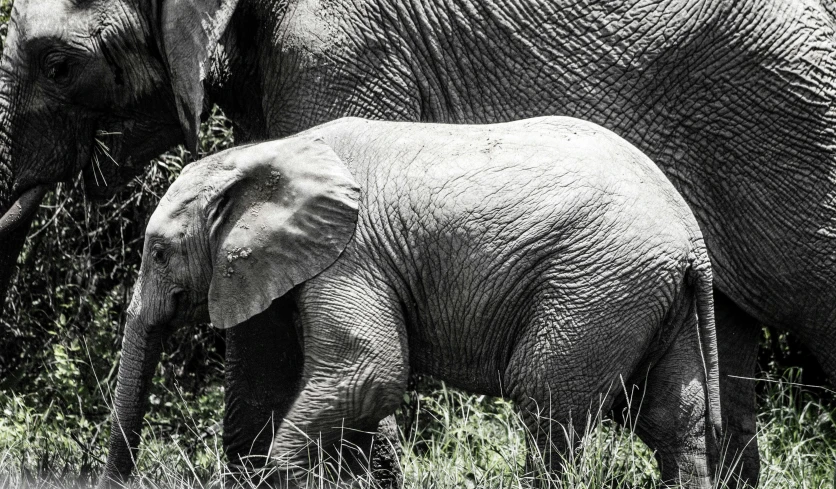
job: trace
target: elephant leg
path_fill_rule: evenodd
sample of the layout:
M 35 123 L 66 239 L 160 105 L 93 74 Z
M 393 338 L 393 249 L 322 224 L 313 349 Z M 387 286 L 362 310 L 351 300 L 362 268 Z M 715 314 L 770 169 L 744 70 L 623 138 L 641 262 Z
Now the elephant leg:
M 377 487 L 383 489 L 398 488 L 402 479 L 400 461 L 402 453 L 398 428 L 395 415 L 391 414 L 379 422 L 377 432 L 372 440 L 371 461 L 371 470 Z
M 801 335 L 802 340 L 812 353 L 826 375 L 831 384 L 836 384 L 836 334 L 828 332 L 831 335 L 822 334 L 822 330 L 818 330 L 811 335 Z
M 533 477 L 539 486 L 551 487 L 546 481 L 550 479 L 557 480 L 563 472 L 565 463 L 571 463 L 571 456 L 579 444 L 586 428 L 587 412 L 590 408 L 588 396 L 576 390 L 562 389 L 558 384 L 552 389 L 548 383 L 535 385 L 531 378 L 527 378 L 526 369 L 530 367 L 532 356 L 519 351 L 512 354 L 505 376 L 506 386 L 509 390 L 509 397 L 513 400 L 527 431 L 528 451 L 526 457 L 526 474 Z
M 281 420 L 287 412 L 297 392 L 302 373 L 303 357 L 299 337 L 292 322 L 293 302 L 280 297 L 266 311 L 226 331 L 225 391 L 224 446 L 232 478 L 259 477 L 257 471 L 265 466 L 271 442 Z M 248 482 L 258 486 L 257 479 Z
M 655 450 L 664 483 L 695 489 L 711 489 L 719 472 L 718 446 L 713 434 L 713 424 L 709 421 L 706 393 L 705 365 L 703 359 L 696 316 L 691 313 L 679 333 L 657 363 L 647 372 L 646 377 L 631 379 L 635 385 L 645 385 L 640 402 L 634 399 L 630 404 L 633 422 L 638 435 L 651 449 Z
M 315 463 L 326 464 L 331 472 L 341 477 L 345 472 L 358 475 L 375 468 L 369 456 L 375 451 L 372 436 L 379 427 L 379 422 L 396 410 L 405 391 L 409 368 L 407 354 L 405 325 L 398 303 L 368 285 L 347 285 L 344 278 L 333 284 L 321 276 L 314 280 L 319 285 L 303 288 L 299 295 L 299 322 L 304 333 L 305 364 L 300 391 L 287 416 L 280 425 L 272 444 L 271 456 L 289 480 L 303 479 Z
M 566 318 L 562 312 L 573 308 L 562 299 L 553 299 L 543 296 L 535 307 L 530 322 L 524 327 L 510 356 L 503 377 L 504 387 L 517 408 L 528 432 L 529 448 L 525 470 L 539 481 L 559 478 L 565 464 L 574 462 L 571 458 L 586 431 L 589 421 L 597 421 L 596 414 L 609 411 L 619 389 L 619 385 L 609 385 L 613 371 L 627 371 L 632 367 L 630 359 L 638 356 L 638 352 L 629 352 L 628 348 L 642 348 L 631 344 L 623 349 L 624 355 L 601 355 L 600 351 L 617 351 L 609 341 L 624 343 L 621 338 L 614 337 L 603 340 L 599 334 L 579 334 L 575 332 L 608 331 L 601 323 L 583 323 L 583 317 Z M 572 338 L 571 346 L 566 340 L 567 336 Z
M 760 463 L 756 429 L 757 408 L 754 376 L 756 371 L 758 344 L 761 327 L 757 321 L 739 308 L 720 292 L 715 290 L 715 319 L 719 358 L 721 403 L 723 420 L 724 440 L 721 453 L 724 468 L 723 479 L 727 481 L 730 487 L 749 485 L 756 487 L 758 483 Z
M 265 467 L 271 443 L 281 421 L 287 413 L 297 394 L 301 380 L 304 360 L 300 338 L 293 323 L 294 303 L 286 297 L 277 300 L 264 312 L 226 331 L 224 447 L 229 464 L 228 471 L 232 479 L 253 479 L 246 482 L 257 487 L 261 483 L 259 471 Z M 376 433 L 367 440 L 353 440 L 358 444 L 372 444 L 371 465 L 375 482 L 381 488 L 396 487 L 400 479 L 399 453 L 400 443 L 394 416 L 389 416 L 381 421 Z

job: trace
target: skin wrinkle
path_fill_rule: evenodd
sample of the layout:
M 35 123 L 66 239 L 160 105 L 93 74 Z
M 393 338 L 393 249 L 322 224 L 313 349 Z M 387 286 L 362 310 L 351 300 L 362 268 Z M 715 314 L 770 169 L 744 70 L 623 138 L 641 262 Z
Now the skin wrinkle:
M 411 227 L 412 226 L 408 223 L 412 221 L 410 221 L 401 217 L 401 224 L 407 228 Z M 421 269 L 422 269 L 421 265 L 419 264 L 415 264 L 416 268 Z M 421 206 L 415 205 L 411 208 L 416 209 L 420 207 Z M 422 295 L 426 297 L 427 296 L 427 292 L 425 290 Z M 407 247 L 407 250 L 411 249 L 411 247 Z M 464 302 L 468 302 L 466 298 Z M 414 257 L 413 260 L 414 262 Z
M 328 111 L 335 111 L 344 115 L 359 114 L 357 105 L 349 104 L 355 100 L 365 100 L 354 98 L 362 95 L 365 89 L 380 90 L 383 86 L 378 82 L 387 78 L 369 76 L 356 61 L 353 65 L 342 64 L 339 81 L 334 79 L 314 66 L 308 67 L 300 63 L 299 54 L 292 51 L 288 53 L 294 66 L 292 72 L 288 70 L 288 76 L 292 73 L 295 80 L 310 78 L 312 83 L 325 84 L 321 90 L 306 94 L 305 104 L 308 100 L 315 106 L 328 107 Z M 399 100 L 398 105 L 391 105 L 391 108 L 381 107 L 379 102 L 390 97 L 385 96 L 377 100 L 374 105 L 367 107 L 361 111 L 368 116 L 382 117 L 388 112 L 387 118 L 402 119 L 410 119 L 416 116 L 408 111 L 410 104 L 403 105 L 399 102 L 409 99 L 402 89 L 396 88 L 396 84 L 386 83 L 386 92 L 399 94 L 392 100 Z M 313 112 L 306 106 L 301 106 L 303 99 L 281 99 L 272 105 L 280 104 L 284 107 L 281 120 L 267 123 L 282 132 L 281 125 L 288 123 L 286 117 L 300 117 L 310 125 L 328 120 Z M 330 102 L 323 104 L 316 103 L 321 94 L 326 95 L 329 90 L 347 94 L 344 98 L 335 104 Z M 356 56 L 356 60 L 366 60 L 375 51 L 364 48 L 354 48 L 361 51 Z M 367 80 L 378 84 L 370 87 L 358 83 L 358 80 Z M 294 35 L 292 29 L 282 36 L 290 37 Z M 400 106 L 401 110 L 391 113 L 392 109 Z M 340 83 L 326 88 L 327 84 L 335 82 Z M 376 67 L 377 72 L 381 69 L 385 71 L 387 67 Z M 279 81 L 287 88 L 288 81 Z M 284 131 L 285 135 L 296 131 Z M 319 118 L 311 120 L 311 116 Z M 348 80 L 348 84 L 343 83 Z
M 135 316 L 130 319 L 123 341 L 126 354 L 120 362 L 120 372 L 114 404 L 120 407 L 119 415 L 114 417 L 119 422 L 121 430 L 111 430 L 111 446 L 117 448 L 118 453 L 110 455 L 108 461 L 109 468 L 119 473 L 126 467 L 132 466 L 131 447 L 137 446 L 142 417 L 148 402 L 146 393 L 152 377 L 153 370 L 156 366 L 161 349 L 161 339 L 153 328 L 148 328 L 139 317 Z
M 96 46 L 101 50 L 114 74 L 114 77 L 118 77 L 117 73 L 124 71 L 130 74 L 130 70 L 124 70 L 118 66 L 120 59 L 127 66 L 137 65 L 135 70 L 141 70 L 130 84 L 134 89 L 134 99 L 129 102 L 136 102 L 139 94 L 146 93 L 152 89 L 148 86 L 143 86 L 146 80 L 155 80 L 151 72 L 146 68 L 141 56 L 129 49 L 130 44 L 120 42 L 125 37 L 132 37 L 135 45 L 142 45 L 141 40 L 135 30 L 124 22 L 119 22 L 118 24 L 102 26 L 94 38 L 97 42 L 91 42 L 92 46 Z M 129 14 L 123 7 L 121 11 L 125 18 L 130 18 Z M 126 85 L 126 81 L 122 81 L 119 85 Z
M 353 294 L 352 290 L 369 290 L 367 284 L 358 284 L 336 270 L 333 274 L 337 281 L 325 287 L 332 292 L 317 291 L 306 286 L 302 291 L 305 297 L 303 311 L 318 311 L 315 324 L 308 331 L 330 331 L 324 336 L 312 336 L 307 340 L 306 357 L 311 357 L 311 362 L 306 362 L 306 377 L 310 382 L 299 396 L 310 401 L 305 403 L 297 402 L 295 407 L 288 416 L 292 423 L 303 427 L 308 420 L 320 418 L 326 427 L 342 426 L 340 411 L 351 408 L 352 403 L 369 406 L 368 402 L 376 403 L 380 396 L 358 388 L 368 383 L 368 376 L 378 374 L 377 380 L 371 385 L 386 392 L 386 383 L 380 383 L 385 377 L 379 377 L 381 365 L 375 362 L 375 352 L 386 354 L 387 349 L 370 350 L 363 347 L 364 354 L 353 358 L 364 358 L 364 362 L 351 364 L 342 359 L 336 364 L 331 362 L 319 363 L 319 358 L 342 358 L 344 354 L 332 355 L 335 347 L 340 351 L 350 351 L 364 344 L 381 346 L 380 340 L 374 342 L 374 330 L 362 329 L 332 331 L 328 324 L 354 323 L 362 316 L 367 321 L 383 326 L 388 318 L 391 325 L 397 322 L 376 304 L 367 300 L 367 293 Z M 354 398 L 348 400 L 350 404 L 339 407 L 332 404 L 342 400 L 331 396 L 333 379 L 344 379 L 337 382 L 349 386 L 355 386 L 364 394 L 365 402 L 359 402 Z M 274 453 L 293 454 L 300 446 L 300 440 L 292 441 L 281 428 L 274 443 Z M 371 341 L 355 342 L 340 337 L 333 337 L 334 334 L 361 333 Z M 344 308 L 346 294 L 352 297 L 349 301 L 354 302 L 358 309 L 346 315 Z M 335 431 L 319 435 L 326 444 L 334 441 Z M 400 389 L 405 388 L 405 370 L 399 379 L 389 378 L 401 385 Z M 321 409 L 313 406 L 330 406 L 336 411 L 323 415 Z M 397 405 L 398 395 L 387 401 L 393 407 Z M 294 461 L 306 465 L 307 460 L 303 457 Z M 341 369 L 339 365 L 352 365 L 346 370 Z M 335 317 L 331 315 L 337 311 L 343 311 Z M 328 270 L 334 272 L 336 266 Z M 308 348 L 312 350 L 309 355 Z
M 417 120 L 422 121 L 432 120 L 428 116 L 431 112 L 427 102 L 432 99 L 430 91 L 426 84 L 421 70 L 416 61 L 416 53 L 407 46 L 408 42 L 399 42 L 393 45 L 398 46 L 398 52 L 411 76 L 418 95 L 416 102 L 417 106 Z M 398 26 L 406 26 L 412 23 L 411 16 L 405 14 L 402 9 L 394 8 L 390 5 L 381 7 L 380 12 L 382 24 Z M 398 29 L 384 29 L 389 38 L 394 38 L 408 40 L 408 37 L 403 35 Z
M 423 30 L 422 26 L 432 25 L 433 22 L 423 4 L 417 5 L 413 2 L 410 9 L 401 13 L 400 4 L 395 4 L 393 8 L 399 13 L 398 20 L 407 20 L 417 16 L 418 23 L 409 22 L 402 25 L 414 28 L 406 34 L 406 38 L 412 40 L 412 54 L 420 56 L 423 61 L 419 68 L 412 68 L 413 73 L 424 73 L 428 71 L 434 75 L 431 79 L 425 75 L 419 78 L 419 83 L 423 82 L 428 88 L 423 91 L 431 95 L 424 100 L 440 99 L 440 103 L 447 107 L 454 107 L 448 93 L 438 81 L 448 79 L 442 75 L 438 49 L 433 48 L 433 43 Z M 435 120 L 444 121 L 445 118 L 436 116 L 442 112 L 431 106 L 422 111 L 422 120 Z
M 356 102 L 364 102 L 366 106 L 374 106 L 379 101 L 387 105 L 384 109 L 384 113 L 396 113 L 402 110 L 400 106 L 403 102 L 402 94 L 411 92 L 414 85 L 409 80 L 409 74 L 398 58 L 391 55 L 399 40 L 380 31 L 373 26 L 380 24 L 378 13 L 356 5 L 352 11 L 355 29 L 348 29 L 345 23 L 339 25 L 344 29 L 343 36 L 353 41 L 356 49 L 365 50 L 371 59 L 357 58 L 359 71 L 363 74 L 361 78 L 351 90 L 351 95 L 349 99 L 351 106 L 360 107 L 365 106 Z M 391 96 L 386 96 L 386 87 L 375 86 L 365 87 L 366 79 L 374 80 L 379 79 L 390 80 L 401 85 L 391 88 Z M 341 53 L 332 53 L 334 63 L 339 65 Z M 383 40 L 380 36 L 387 36 Z

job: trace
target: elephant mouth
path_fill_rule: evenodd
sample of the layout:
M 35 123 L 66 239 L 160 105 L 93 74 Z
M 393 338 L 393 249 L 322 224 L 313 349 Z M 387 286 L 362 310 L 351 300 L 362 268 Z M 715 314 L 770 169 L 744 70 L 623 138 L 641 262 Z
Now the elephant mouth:
M 124 159 L 124 132 L 121 127 L 95 130 L 91 139 L 92 143 L 86 150 L 86 163 L 81 170 L 86 192 L 91 199 L 101 202 L 111 197 L 124 188 L 133 177 L 139 172 L 134 168 L 130 157 Z
M 39 205 L 49 187 L 46 183 L 31 188 L 21 194 L 16 201 L 12 203 L 8 210 L 0 219 L 0 237 L 15 230 L 23 224 L 28 222 L 32 217 L 39 207 Z
M 33 186 L 21 193 L 0 218 L 0 238 L 8 235 L 30 221 L 39 207 L 41 201 L 51 185 L 42 183 Z M 89 163 L 82 168 L 82 174 L 88 168 L 92 168 L 102 176 L 97 182 L 101 181 L 104 186 L 108 185 L 101 170 L 102 160 L 107 159 L 115 165 L 119 166 L 110 154 L 110 142 L 105 139 L 122 133 L 112 132 L 99 130 L 95 132 L 92 151 L 87 151 Z
M 115 130 L 104 130 L 100 129 L 95 131 L 93 139 L 92 149 L 90 153 L 89 161 L 85 169 L 90 171 L 97 186 L 108 186 L 106 171 L 106 166 L 113 165 L 117 167 L 120 165 L 113 156 L 114 146 L 117 142 L 116 138 L 122 135 L 122 132 Z

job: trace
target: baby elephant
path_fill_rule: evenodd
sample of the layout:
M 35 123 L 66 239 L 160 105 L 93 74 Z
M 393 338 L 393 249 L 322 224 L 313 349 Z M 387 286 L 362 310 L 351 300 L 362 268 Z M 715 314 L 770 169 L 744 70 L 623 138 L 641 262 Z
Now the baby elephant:
M 270 369 L 285 349 L 299 348 L 298 380 L 290 404 L 271 435 L 270 455 L 287 481 L 311 464 L 317 453 L 336 454 L 345 435 L 372 431 L 399 406 L 411 373 L 429 374 L 459 388 L 514 400 L 531 434 L 531 449 L 551 470 L 560 471 L 566 455 L 584 433 L 590 410 L 630 409 L 639 435 L 657 454 L 664 480 L 695 488 L 711 488 L 716 473 L 720 414 L 710 266 L 698 226 L 689 208 L 654 164 L 634 147 L 600 126 L 570 118 L 548 117 L 501 124 L 463 126 L 342 119 L 282 140 L 236 148 L 189 165 L 165 195 L 148 224 L 140 274 L 129 310 L 122 353 L 106 478 L 118 480 L 130 473 L 150 380 L 159 359 L 160 338 L 177 325 L 210 319 L 217 328 L 236 328 L 281 302 L 290 313 L 273 315 L 299 334 L 297 345 L 261 343 L 239 354 Z M 247 401 L 227 391 L 227 411 L 246 409 Z M 229 423 L 224 430 L 247 432 Z

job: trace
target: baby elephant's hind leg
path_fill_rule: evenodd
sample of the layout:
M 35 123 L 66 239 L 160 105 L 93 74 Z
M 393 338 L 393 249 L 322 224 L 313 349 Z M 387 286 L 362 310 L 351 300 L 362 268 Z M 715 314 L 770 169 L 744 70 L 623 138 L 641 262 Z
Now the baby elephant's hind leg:
M 539 297 L 530 321 L 519 338 L 506 367 L 504 379 L 508 395 L 515 403 L 526 426 L 530 443 L 527 460 L 527 472 L 533 475 L 543 485 L 559 485 L 566 465 L 573 462 L 574 449 L 579 445 L 590 424 L 599 421 L 599 415 L 608 411 L 619 389 L 616 372 L 629 371 L 634 357 L 639 353 L 628 351 L 631 347 L 640 348 L 615 335 L 611 341 L 629 345 L 622 349 L 626 354 L 614 355 L 612 346 L 603 342 L 599 333 L 605 330 L 601 323 L 610 323 L 612 318 L 573 316 L 565 301 L 544 296 Z M 545 482 L 552 479 L 553 484 Z
M 702 354 L 696 314 L 689 314 L 680 332 L 659 362 L 650 369 L 645 379 L 634 379 L 638 385 L 646 384 L 642 399 L 633 399 L 631 405 L 633 418 L 638 434 L 656 454 L 664 483 L 679 483 L 688 488 L 711 488 L 717 473 L 713 425 L 708 418 L 706 386 L 706 370 Z

